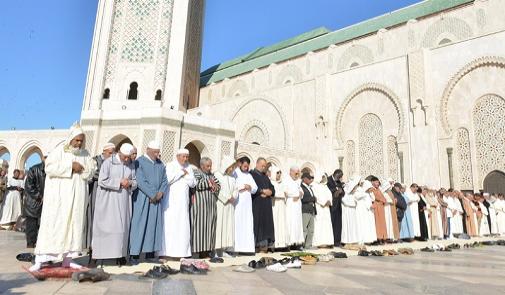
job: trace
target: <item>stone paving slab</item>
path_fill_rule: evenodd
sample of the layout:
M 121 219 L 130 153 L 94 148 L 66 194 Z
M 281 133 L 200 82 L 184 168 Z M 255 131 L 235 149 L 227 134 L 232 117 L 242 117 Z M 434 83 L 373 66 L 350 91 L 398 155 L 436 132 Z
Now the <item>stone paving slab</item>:
M 273 294 L 445 294 L 493 294 L 504 294 L 505 286 L 505 247 L 495 246 L 456 250 L 449 252 L 426 253 L 417 251 L 411 256 L 375 257 L 356 257 L 356 251 L 344 251 L 351 257 L 313 266 L 305 266 L 300 270 L 290 270 L 286 273 L 272 273 L 263 269 L 249 274 L 235 273 L 230 265 L 245 263 L 253 259 L 258 259 L 262 256 L 226 259 L 227 263 L 223 265 L 211 265 L 211 271 L 205 276 L 195 276 L 179 274 L 160 281 L 141 279 L 133 272 L 149 269 L 153 264 L 144 264 L 138 267 L 118 267 L 107 266 L 106 270 L 114 273 L 109 281 L 94 283 L 79 283 L 66 280 L 57 280 L 37 281 L 20 267 L 24 265 L 14 258 L 19 252 L 26 252 L 24 235 L 19 233 L 0 231 L 0 294 L 189 294 L 241 294 L 256 294 L 260 295 Z M 436 243 L 446 245 L 453 242 L 462 244 L 471 242 L 467 240 L 458 240 L 388 245 L 387 248 L 411 247 L 417 249 Z M 319 253 L 328 253 L 329 249 L 315 251 Z M 279 252 L 268 256 L 281 257 Z M 369 247 L 371 250 L 385 247 Z M 178 262 L 170 263 L 176 268 Z

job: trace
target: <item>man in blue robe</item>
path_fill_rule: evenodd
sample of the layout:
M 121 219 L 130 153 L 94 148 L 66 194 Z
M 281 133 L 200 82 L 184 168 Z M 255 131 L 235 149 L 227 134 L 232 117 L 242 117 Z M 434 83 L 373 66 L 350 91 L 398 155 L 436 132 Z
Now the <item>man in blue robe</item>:
M 163 233 L 162 208 L 160 203 L 167 188 L 168 184 L 165 167 L 159 158 L 160 152 L 160 147 L 159 143 L 155 141 L 151 141 L 148 145 L 146 153 L 137 160 L 137 165 L 136 174 L 138 190 L 133 197 L 133 211 L 130 230 L 130 252 L 132 264 L 138 264 L 139 254 L 145 252 L 147 260 L 154 261 L 155 252 L 161 250 L 161 246 Z

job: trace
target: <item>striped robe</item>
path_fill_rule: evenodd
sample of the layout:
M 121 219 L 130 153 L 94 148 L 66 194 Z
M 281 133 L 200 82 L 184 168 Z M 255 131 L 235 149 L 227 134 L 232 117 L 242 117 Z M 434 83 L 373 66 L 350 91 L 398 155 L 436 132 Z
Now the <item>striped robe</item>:
M 195 192 L 191 199 L 191 207 L 190 211 L 191 221 L 191 230 L 192 252 L 200 252 L 211 251 L 215 249 L 217 212 L 217 206 L 216 201 L 219 193 L 220 187 L 218 179 L 212 174 L 208 174 L 196 169 L 194 173 L 196 182 Z M 218 190 L 214 192 L 211 191 L 210 179 L 211 179 L 217 184 Z

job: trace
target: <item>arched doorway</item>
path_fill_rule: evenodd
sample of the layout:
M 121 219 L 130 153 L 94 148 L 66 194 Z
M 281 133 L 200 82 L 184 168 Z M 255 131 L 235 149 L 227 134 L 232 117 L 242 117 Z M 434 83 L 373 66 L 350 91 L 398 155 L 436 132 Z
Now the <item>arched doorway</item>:
M 10 154 L 9 150 L 5 147 L 4 146 L 0 146 L 0 162 L 2 162 L 0 166 L 0 169 L 4 168 L 8 170 L 9 163 L 10 159 Z
M 484 180 L 484 191 L 493 194 L 500 193 L 505 194 L 505 173 L 501 171 L 493 171 L 486 176 Z
M 185 145 L 187 146 L 183 147 L 189 151 L 189 163 L 197 167 L 200 167 L 200 159 L 202 158 L 202 154 L 205 155 L 205 146 L 201 141 L 195 140 Z
M 128 143 L 133 145 L 133 144 L 130 138 L 125 135 L 121 134 L 115 136 L 111 139 L 108 141 L 110 142 L 114 144 L 115 144 L 115 150 L 118 151 L 124 143 Z
M 42 151 L 39 147 L 34 145 L 28 148 L 24 151 L 19 159 L 19 161 L 17 167 L 18 168 L 26 171 L 33 166 L 37 164 L 41 163 L 43 155 Z

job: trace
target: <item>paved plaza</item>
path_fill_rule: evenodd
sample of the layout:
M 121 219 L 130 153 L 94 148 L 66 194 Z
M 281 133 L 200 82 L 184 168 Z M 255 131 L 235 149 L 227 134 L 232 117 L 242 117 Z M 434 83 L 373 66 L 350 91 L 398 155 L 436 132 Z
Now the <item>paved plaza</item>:
M 289 270 L 285 273 L 273 273 L 262 270 L 249 274 L 232 272 L 233 267 L 215 267 L 205 276 L 176 275 L 164 280 L 156 281 L 140 279 L 133 268 L 122 268 L 123 274 L 114 274 L 109 281 L 97 283 L 79 283 L 61 280 L 37 281 L 21 269 L 23 263 L 16 262 L 15 255 L 25 250 L 24 234 L 0 231 L 0 294 L 166 294 L 325 294 L 487 294 L 503 294 L 505 286 L 505 247 L 497 246 L 487 246 L 479 248 L 455 250 L 451 252 L 426 253 L 418 251 L 412 256 L 376 257 L 365 257 L 351 256 L 347 259 L 342 259 L 327 263 L 319 263 L 314 266 L 305 266 L 300 270 Z M 417 248 L 425 246 L 421 243 L 401 245 Z M 108 267 L 108 271 L 119 273 L 116 268 Z M 459 239 L 460 244 L 466 242 Z

